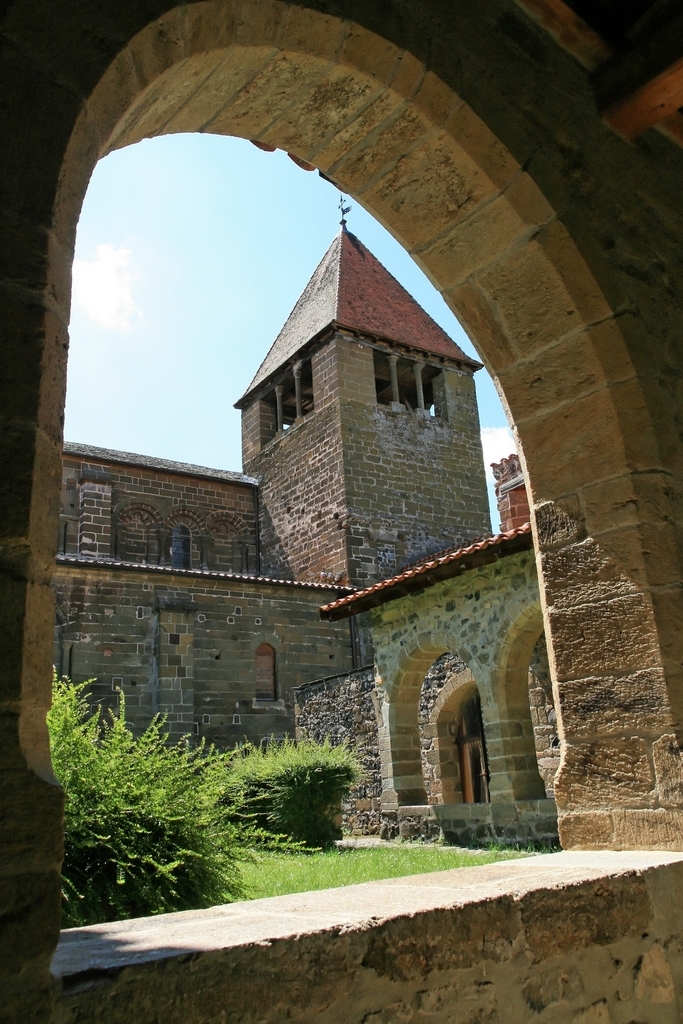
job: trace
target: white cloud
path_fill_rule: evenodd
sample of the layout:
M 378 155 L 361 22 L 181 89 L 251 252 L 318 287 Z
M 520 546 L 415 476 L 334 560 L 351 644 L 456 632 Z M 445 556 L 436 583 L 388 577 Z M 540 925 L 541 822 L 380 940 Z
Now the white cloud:
M 484 427 L 481 431 L 481 437 L 487 481 L 493 483 L 493 476 L 490 466 L 491 462 L 498 462 L 516 452 L 516 445 L 509 427 Z
M 143 318 L 132 297 L 131 287 L 134 277 L 129 268 L 130 251 L 124 248 L 115 249 L 110 243 L 97 246 L 95 259 L 90 262 L 75 260 L 73 266 L 73 300 L 91 320 L 103 327 L 113 330 L 128 330 L 134 318 Z

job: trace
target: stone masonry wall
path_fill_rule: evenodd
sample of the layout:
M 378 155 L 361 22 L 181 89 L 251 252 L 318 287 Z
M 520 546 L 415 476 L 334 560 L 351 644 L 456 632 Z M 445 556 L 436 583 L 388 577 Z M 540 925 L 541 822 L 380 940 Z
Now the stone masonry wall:
M 251 572 L 257 572 L 256 504 L 253 484 L 239 474 L 175 472 L 170 468 L 163 469 L 152 459 L 136 457 L 140 462 L 117 462 L 107 450 L 84 447 L 78 454 L 79 446 L 69 445 L 64 454 L 58 551 L 63 554 L 169 564 L 172 527 L 181 522 L 190 528 L 192 535 L 192 566 Z M 144 545 L 126 549 L 125 529 L 129 523 L 136 523 L 147 536 Z M 234 554 L 231 548 L 233 540 L 236 546 Z
M 254 455 L 253 422 L 258 415 L 258 399 L 243 411 L 243 444 L 246 472 L 259 480 L 262 570 L 290 578 L 325 578 L 331 574 L 360 587 L 392 574 L 398 567 L 444 547 L 463 544 L 490 531 L 490 524 L 474 382 L 471 375 L 447 369 L 439 373 L 439 415 L 376 403 L 372 346 L 338 332 L 312 355 L 314 411 L 278 435 Z
M 173 736 L 190 732 L 225 749 L 245 739 L 258 742 L 262 737 L 294 733 L 293 687 L 351 665 L 349 623 L 322 623 L 317 608 L 334 591 L 196 574 L 176 574 L 169 570 L 136 570 L 82 563 L 59 565 L 53 584 L 57 602 L 55 658 L 58 674 L 69 674 L 77 682 L 94 679 L 89 696 L 93 710 L 118 706 L 118 690 L 125 694 L 127 722 L 138 734 L 158 711 L 167 715 Z M 256 700 L 255 650 L 262 643 L 269 643 L 276 651 L 276 701 Z
M 344 482 L 338 407 L 331 405 L 311 414 L 276 437 L 274 441 L 244 466 L 246 471 L 259 481 L 261 569 L 264 574 L 287 579 L 311 579 L 346 578 L 344 521 Z
M 547 796 L 554 797 L 554 782 L 560 761 L 560 743 L 557 728 L 557 717 L 555 709 L 545 637 L 542 633 L 534 648 L 529 667 L 529 695 L 539 771 L 544 782 Z
M 369 404 L 350 399 L 341 404 L 350 578 L 358 586 L 366 585 L 431 552 L 452 545 L 460 546 L 490 531 L 490 523 L 473 377 L 451 371 L 445 375 L 450 391 L 449 419 L 373 403 Z
M 213 908 L 63 931 L 54 964 L 57 998 L 51 1024 L 253 1024 L 506 1024 L 678 1024 L 683 993 L 683 931 L 679 909 L 683 894 L 683 865 L 680 854 L 601 854 L 572 852 L 393 879 Z
M 423 780 L 428 804 L 443 803 L 443 792 L 441 779 L 439 741 L 436 723 L 432 724 L 431 720 L 433 708 L 444 686 L 452 676 L 465 670 L 466 666 L 459 656 L 452 652 L 448 652 L 436 660 L 426 672 L 422 686 L 418 708 L 418 725 L 420 737 L 420 748 Z M 452 741 L 454 745 L 458 722 L 453 722 Z
M 381 827 L 381 777 L 376 698 L 373 669 L 369 668 L 305 684 L 295 690 L 296 737 L 310 737 L 322 743 L 327 737 L 333 745 L 346 742 L 355 749 L 363 768 L 363 777 L 342 803 L 342 827 L 345 832 L 354 835 L 378 835 Z
M 296 736 L 309 736 L 321 742 L 327 737 L 333 743 L 348 742 L 354 747 L 363 765 L 364 777 L 360 785 L 354 788 L 342 805 L 342 825 L 345 832 L 355 835 L 381 834 L 388 838 L 401 834 L 405 838 L 436 838 L 445 833 L 453 833 L 453 841 L 476 841 L 481 824 L 467 819 L 459 829 L 436 817 L 414 814 L 381 813 L 382 785 L 378 726 L 381 721 L 381 695 L 375 689 L 374 669 L 365 669 L 304 684 L 295 690 Z M 439 730 L 432 720 L 433 709 L 445 685 L 455 676 L 465 671 L 466 665 L 456 653 L 448 652 L 438 658 L 426 672 L 420 694 L 418 712 L 422 774 L 428 805 L 444 805 L 440 765 L 445 730 Z M 546 795 L 552 799 L 554 774 L 559 764 L 559 751 L 544 635 L 535 644 L 529 668 L 529 694 L 539 770 L 546 786 Z M 454 718 L 445 740 L 455 748 L 458 720 Z M 480 837 L 503 839 L 488 822 Z

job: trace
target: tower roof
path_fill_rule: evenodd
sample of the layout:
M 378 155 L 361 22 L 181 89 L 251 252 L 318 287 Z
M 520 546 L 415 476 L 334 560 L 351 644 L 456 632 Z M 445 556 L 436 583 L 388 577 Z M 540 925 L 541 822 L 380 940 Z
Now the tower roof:
M 342 229 L 331 244 L 309 281 L 238 405 L 242 405 L 247 396 L 265 382 L 305 346 L 330 326 L 343 327 L 456 362 L 473 371 L 482 366 L 466 355 L 354 234 Z

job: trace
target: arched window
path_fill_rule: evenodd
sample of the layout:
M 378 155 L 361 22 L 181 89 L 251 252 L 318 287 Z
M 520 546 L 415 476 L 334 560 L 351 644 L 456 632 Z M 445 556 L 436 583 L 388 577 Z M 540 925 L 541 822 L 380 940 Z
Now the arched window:
M 457 744 L 459 756 L 463 803 L 489 803 L 488 771 L 484 741 L 480 699 L 477 693 L 467 701 L 463 708 L 457 735 Z
M 191 569 L 191 546 L 192 538 L 190 529 L 185 525 L 179 524 L 173 527 L 171 553 L 171 563 L 173 568 L 187 569 Z
M 256 682 L 255 693 L 256 699 L 265 700 L 276 700 L 276 692 L 275 651 L 269 644 L 263 643 L 256 649 Z

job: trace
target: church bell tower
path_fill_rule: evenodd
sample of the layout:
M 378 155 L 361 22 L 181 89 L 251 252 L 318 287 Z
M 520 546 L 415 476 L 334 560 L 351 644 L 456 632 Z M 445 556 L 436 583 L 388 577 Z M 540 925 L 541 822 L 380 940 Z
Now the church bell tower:
M 235 405 L 242 411 L 243 469 L 259 481 L 262 572 L 293 579 L 342 580 L 356 587 L 364 587 L 441 548 L 467 543 L 491 530 L 473 375 L 482 366 L 467 356 L 344 225 L 318 266 L 245 394 Z

